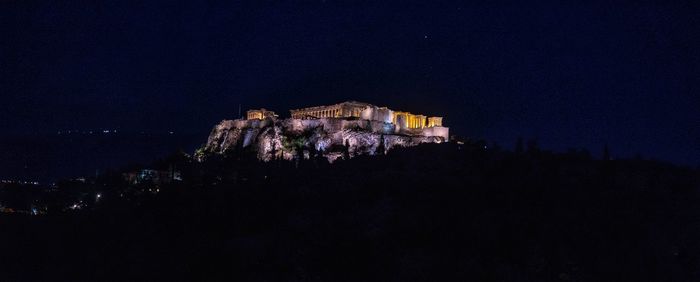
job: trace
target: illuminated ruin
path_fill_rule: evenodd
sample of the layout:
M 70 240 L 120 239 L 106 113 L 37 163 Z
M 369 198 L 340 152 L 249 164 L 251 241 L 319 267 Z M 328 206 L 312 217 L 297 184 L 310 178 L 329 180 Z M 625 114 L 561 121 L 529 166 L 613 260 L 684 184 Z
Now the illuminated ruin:
M 219 154 L 251 147 L 260 160 L 284 159 L 289 160 L 301 157 L 308 158 L 313 155 L 322 155 L 331 162 L 347 156 L 384 154 L 395 147 L 409 147 L 427 143 L 441 143 L 449 141 L 449 128 L 443 126 L 442 117 L 433 117 L 401 111 L 392 110 L 386 107 L 380 107 L 366 103 L 349 101 L 332 105 L 311 107 L 291 110 L 291 118 L 281 119 L 273 112 L 265 109 L 256 109 L 247 111 L 246 119 L 225 120 L 214 127 L 207 142 L 197 153 L 200 160 L 208 154 Z
M 267 110 L 263 108 L 259 109 L 255 109 L 249 110 L 247 112 L 247 119 L 250 120 L 258 119 L 260 120 L 270 118 L 277 118 L 278 116 L 275 112 Z
M 380 107 L 366 103 L 352 101 L 349 101 L 327 106 L 318 106 L 291 110 L 291 116 L 295 119 L 343 118 L 353 118 L 390 123 L 396 126 L 399 130 L 404 129 L 420 129 L 434 127 L 442 127 L 442 117 L 428 117 L 424 115 L 414 114 L 407 112 L 391 110 L 386 107 Z

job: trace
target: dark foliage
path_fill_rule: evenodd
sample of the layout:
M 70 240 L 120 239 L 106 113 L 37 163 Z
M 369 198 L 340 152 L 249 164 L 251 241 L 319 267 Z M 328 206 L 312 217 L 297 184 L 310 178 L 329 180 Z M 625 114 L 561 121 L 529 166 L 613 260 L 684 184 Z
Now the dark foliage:
M 644 160 L 594 161 L 587 152 L 571 151 L 565 155 L 542 151 L 531 141 L 524 151 L 519 140 L 517 154 L 486 148 L 484 141 L 464 144 L 431 144 L 392 150 L 385 156 L 360 156 L 330 164 L 316 158 L 296 163 L 277 160 L 259 163 L 251 152 L 212 158 L 200 165 L 185 158 L 171 158 L 169 162 L 183 170 L 183 182 L 161 187 L 161 193 L 136 195 L 133 200 L 96 203 L 90 212 L 41 216 L 0 216 L 2 260 L 0 266 L 3 280 L 74 280 L 307 281 L 699 281 L 700 237 L 697 170 Z M 96 186 L 106 191 L 124 189 L 116 180 L 96 179 Z

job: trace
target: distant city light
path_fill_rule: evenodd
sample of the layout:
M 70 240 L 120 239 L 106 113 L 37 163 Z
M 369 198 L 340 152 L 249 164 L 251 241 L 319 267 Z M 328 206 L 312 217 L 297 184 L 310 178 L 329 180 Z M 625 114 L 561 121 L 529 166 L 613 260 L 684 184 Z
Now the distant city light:
M 14 180 L 0 180 L 0 183 L 7 184 L 12 184 L 31 185 L 38 185 L 41 184 L 37 181 L 32 181 Z

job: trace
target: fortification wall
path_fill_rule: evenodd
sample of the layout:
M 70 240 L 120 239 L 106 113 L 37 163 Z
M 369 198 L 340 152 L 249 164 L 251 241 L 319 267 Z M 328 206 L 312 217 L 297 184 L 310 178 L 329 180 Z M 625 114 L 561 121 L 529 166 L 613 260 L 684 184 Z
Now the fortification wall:
M 377 133 L 386 134 L 395 134 L 395 126 L 392 124 L 373 120 L 353 119 L 347 120 L 349 119 L 324 118 L 325 119 L 287 119 L 282 122 L 283 126 L 292 131 L 300 132 L 319 127 L 321 127 L 325 130 L 331 132 L 336 132 L 344 130 L 360 129 Z
M 387 123 L 393 123 L 393 111 L 387 108 L 381 108 L 374 106 L 368 106 L 362 111 L 361 116 L 362 119 L 382 122 Z
M 338 147 L 349 145 L 349 150 L 353 155 L 370 154 L 376 154 L 382 139 L 386 150 L 399 146 L 405 147 L 417 145 L 423 143 L 438 143 L 449 140 L 449 128 L 437 127 L 421 129 L 399 129 L 393 124 L 375 120 L 324 118 L 325 119 L 247 120 L 225 120 L 214 127 L 206 145 L 202 148 L 204 152 L 218 154 L 231 150 L 253 146 L 258 153 L 258 157 L 262 160 L 269 160 L 276 157 L 290 159 L 297 155 L 295 146 L 290 147 L 290 142 L 304 142 L 304 147 L 309 148 L 314 147 L 316 151 L 328 153 L 329 160 L 339 156 Z
M 428 137 L 441 137 L 446 141 L 450 140 L 449 139 L 449 128 L 445 127 L 426 127 L 428 128 L 423 128 L 422 131 L 421 135 Z

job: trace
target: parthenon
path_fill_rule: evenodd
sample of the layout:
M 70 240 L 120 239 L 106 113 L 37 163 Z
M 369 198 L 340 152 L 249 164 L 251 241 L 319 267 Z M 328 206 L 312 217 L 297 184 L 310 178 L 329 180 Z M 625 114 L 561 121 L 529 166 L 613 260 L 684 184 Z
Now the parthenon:
M 391 110 L 386 107 L 378 107 L 370 104 L 353 101 L 349 101 L 327 106 L 319 106 L 290 110 L 292 118 L 297 119 L 339 118 L 355 118 L 378 121 L 382 121 L 387 123 L 391 123 L 401 128 L 410 129 L 420 129 L 430 127 L 442 127 L 442 117 L 428 117 L 424 115 L 419 115 L 401 111 L 395 111 Z
M 366 108 L 372 105 L 365 103 L 350 101 L 328 106 L 319 106 L 290 110 L 292 118 L 299 119 L 326 118 L 348 118 L 355 117 L 359 118 L 362 111 Z

